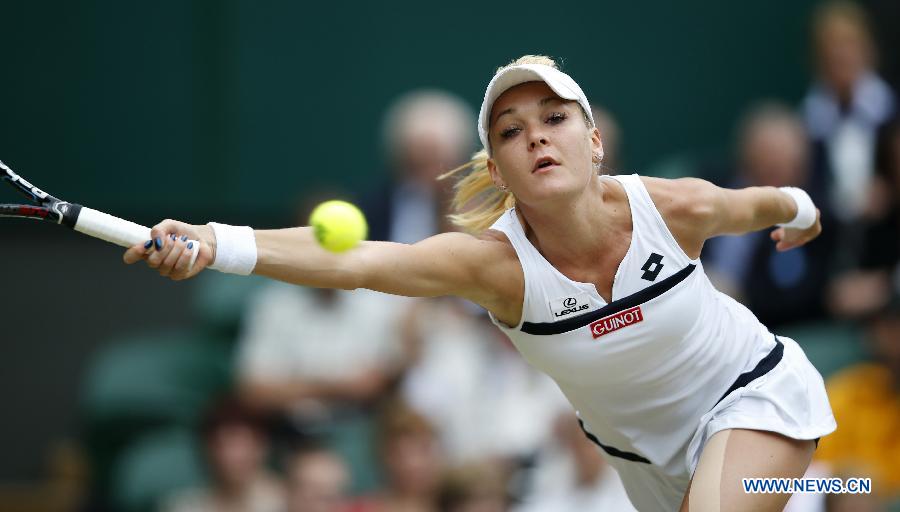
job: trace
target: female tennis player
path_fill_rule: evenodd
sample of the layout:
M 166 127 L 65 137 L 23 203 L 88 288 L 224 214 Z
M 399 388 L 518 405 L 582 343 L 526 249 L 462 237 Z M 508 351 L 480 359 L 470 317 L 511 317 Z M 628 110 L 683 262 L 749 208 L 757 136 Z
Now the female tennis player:
M 346 253 L 332 254 L 319 247 L 309 227 L 263 231 L 212 223 L 203 227 L 167 220 L 152 228 L 154 242 L 129 248 L 124 257 L 128 264 L 144 259 L 161 274 L 177 280 L 192 277 L 208 265 L 227 272 L 260 275 L 301 285 L 349 289 L 364 288 L 408 296 L 457 295 L 482 305 L 530 363 L 553 377 L 577 411 L 585 433 L 618 471 L 634 505 L 641 510 L 781 510 L 791 495 L 745 493 L 742 478 L 803 476 L 818 439 L 836 428 L 821 377 L 793 340 L 773 335 L 743 306 L 713 288 L 698 258 L 705 240 L 718 235 L 743 233 L 778 226 L 770 235 L 781 251 L 812 241 L 821 231 L 817 209 L 803 190 L 766 188 L 722 189 L 702 180 L 599 175 L 603 144 L 581 87 L 546 57 L 527 56 L 499 69 L 487 87 L 477 126 L 484 148 L 469 165 L 473 170 L 457 183 L 454 222 L 476 234 L 444 233 L 411 245 L 369 241 Z M 201 242 L 199 261 L 189 270 L 190 253 L 182 237 Z

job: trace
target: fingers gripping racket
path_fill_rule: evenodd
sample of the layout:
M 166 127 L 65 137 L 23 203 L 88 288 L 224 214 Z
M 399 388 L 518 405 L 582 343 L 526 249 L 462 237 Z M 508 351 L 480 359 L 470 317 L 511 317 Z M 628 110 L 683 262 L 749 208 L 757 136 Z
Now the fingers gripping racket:
M 80 205 L 63 201 L 41 190 L 17 174 L 0 160 L 0 177 L 27 198 L 31 204 L 0 204 L 0 217 L 15 217 L 41 220 L 63 225 L 82 233 L 124 247 L 129 247 L 151 239 L 151 232 L 150 228 Z M 194 241 L 190 264 L 191 269 L 199 253 L 199 243 Z

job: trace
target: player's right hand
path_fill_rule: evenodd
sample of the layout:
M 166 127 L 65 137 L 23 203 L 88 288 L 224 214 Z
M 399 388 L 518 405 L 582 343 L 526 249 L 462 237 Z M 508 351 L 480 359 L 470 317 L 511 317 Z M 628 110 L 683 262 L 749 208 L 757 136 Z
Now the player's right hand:
M 782 252 L 804 245 L 819 236 L 822 230 L 821 221 L 821 212 L 816 208 L 816 220 L 814 224 L 808 228 L 804 229 L 797 229 L 781 227 L 774 230 L 770 233 L 770 238 L 776 242 L 776 250 Z
M 131 264 L 142 260 L 146 261 L 148 266 L 157 270 L 160 275 L 176 280 L 191 278 L 199 273 L 214 261 L 215 253 L 215 236 L 212 228 L 206 225 L 192 225 L 173 220 L 167 219 L 153 227 L 151 231 L 151 240 L 133 246 L 125 252 L 123 259 L 126 264 Z M 192 267 L 190 265 L 195 242 L 200 244 L 198 256 Z

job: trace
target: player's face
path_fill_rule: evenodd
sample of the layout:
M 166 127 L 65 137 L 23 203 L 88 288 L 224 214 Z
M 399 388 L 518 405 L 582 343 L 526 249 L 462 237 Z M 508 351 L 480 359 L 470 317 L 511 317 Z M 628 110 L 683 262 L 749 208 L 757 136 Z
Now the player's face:
M 588 127 L 578 102 L 560 99 L 544 82 L 529 82 L 507 90 L 493 104 L 489 136 L 493 155 L 488 164 L 495 183 L 507 185 L 521 204 L 538 203 L 546 199 L 557 199 L 563 196 L 583 191 L 594 175 L 592 156 L 602 148 L 597 129 Z

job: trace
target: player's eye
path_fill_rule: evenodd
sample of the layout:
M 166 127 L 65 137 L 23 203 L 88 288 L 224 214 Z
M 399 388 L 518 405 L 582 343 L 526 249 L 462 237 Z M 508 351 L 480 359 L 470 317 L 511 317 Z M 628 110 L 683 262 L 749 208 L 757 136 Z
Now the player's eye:
M 514 126 L 503 129 L 500 134 L 503 139 L 507 139 L 512 137 L 521 131 L 521 129 L 517 127 Z
M 546 123 L 553 125 L 559 124 L 566 120 L 568 116 L 565 112 L 551 112 L 547 118 Z

